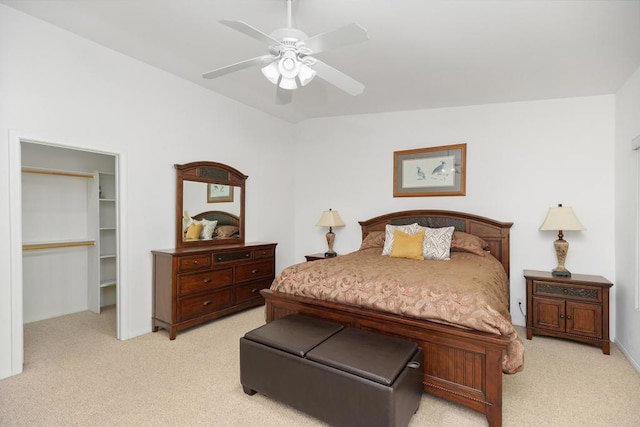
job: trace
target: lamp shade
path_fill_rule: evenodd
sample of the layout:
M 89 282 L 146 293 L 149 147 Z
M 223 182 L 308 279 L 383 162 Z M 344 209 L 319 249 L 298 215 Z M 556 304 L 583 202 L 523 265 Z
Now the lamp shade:
M 315 226 L 335 227 L 344 226 L 345 224 L 340 217 L 338 212 L 330 209 L 328 211 L 324 211 L 321 217 Z
M 578 231 L 586 229 L 580 222 L 573 211 L 571 207 L 563 207 L 561 204 L 557 207 L 552 207 L 550 208 L 544 221 L 539 230 L 544 231 L 549 230 L 560 231 L 558 230 L 567 231 Z

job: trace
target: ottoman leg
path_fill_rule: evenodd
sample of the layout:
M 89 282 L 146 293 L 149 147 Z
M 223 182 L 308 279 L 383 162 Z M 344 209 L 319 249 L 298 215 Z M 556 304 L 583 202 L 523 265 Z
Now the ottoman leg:
M 244 393 L 251 396 L 257 393 L 256 392 L 256 391 L 247 387 L 243 385 L 243 389 Z

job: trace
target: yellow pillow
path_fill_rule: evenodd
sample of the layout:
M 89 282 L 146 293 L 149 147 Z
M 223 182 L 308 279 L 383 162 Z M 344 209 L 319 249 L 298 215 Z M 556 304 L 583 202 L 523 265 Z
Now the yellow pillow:
M 411 235 L 395 229 L 394 234 L 394 243 L 390 255 L 391 257 L 406 258 L 420 260 L 424 260 L 423 253 L 423 244 L 425 233 L 424 231 L 419 232 Z
M 197 223 L 191 223 L 189 227 L 186 234 L 186 240 L 198 240 L 203 227 L 202 223 L 195 224 Z

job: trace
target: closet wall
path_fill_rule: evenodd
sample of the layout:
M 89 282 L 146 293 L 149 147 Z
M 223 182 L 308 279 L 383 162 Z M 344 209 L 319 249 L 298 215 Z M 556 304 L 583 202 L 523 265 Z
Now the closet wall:
M 99 201 L 100 175 L 94 172 L 98 171 L 115 180 L 115 156 L 35 143 L 22 142 L 21 149 L 23 170 L 28 169 L 79 172 L 79 176 L 22 172 L 22 203 L 23 279 L 23 318 L 26 323 L 90 309 L 98 312 L 101 306 L 115 304 L 115 286 L 100 287 L 100 233 L 100 207 L 105 203 Z M 76 242 L 88 241 L 86 245 L 51 248 L 29 246 L 34 243 L 70 241 Z M 107 202 L 114 210 L 108 214 L 114 219 L 109 222 L 115 226 L 115 202 Z M 113 265 L 108 274 L 115 279 L 115 256 L 109 263 Z M 109 198 L 115 200 L 115 186 L 111 185 L 107 191 L 112 192 Z

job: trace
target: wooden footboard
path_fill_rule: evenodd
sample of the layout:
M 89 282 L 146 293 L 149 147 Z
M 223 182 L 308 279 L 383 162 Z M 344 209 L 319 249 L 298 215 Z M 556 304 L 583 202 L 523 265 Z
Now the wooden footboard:
M 402 316 L 302 297 L 297 297 L 269 290 L 260 291 L 266 300 L 266 321 L 269 322 L 289 314 L 298 313 L 331 320 L 348 326 L 400 337 L 416 342 L 424 350 L 424 372 L 423 387 L 426 392 L 485 414 L 491 427 L 501 426 L 502 418 L 502 357 L 508 345 L 508 339 L 498 335 L 458 328 L 433 322 L 403 317 Z

